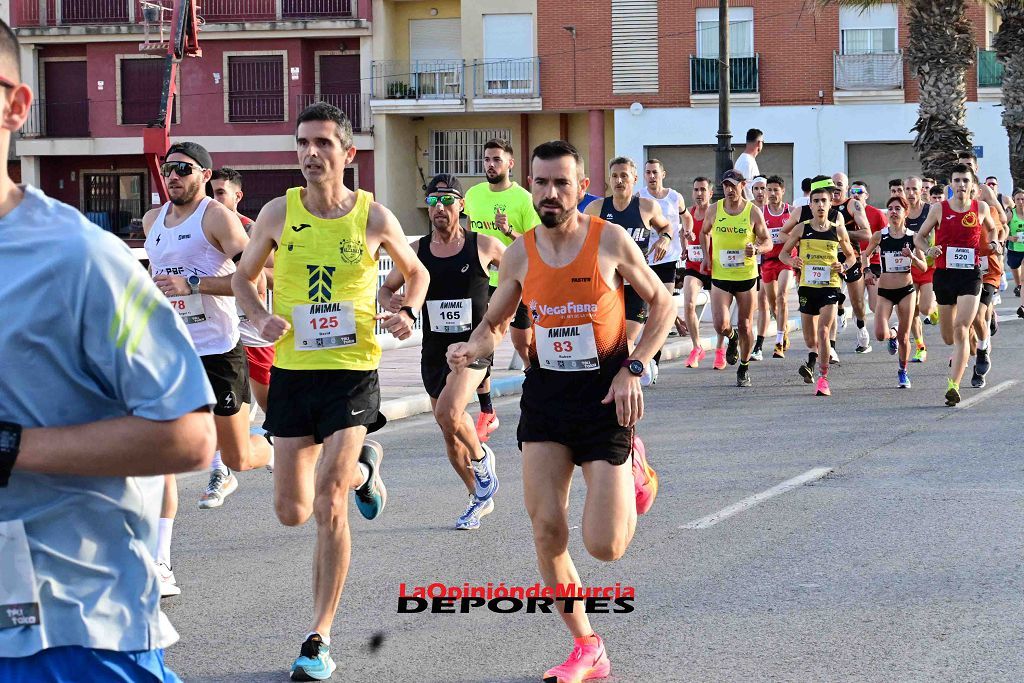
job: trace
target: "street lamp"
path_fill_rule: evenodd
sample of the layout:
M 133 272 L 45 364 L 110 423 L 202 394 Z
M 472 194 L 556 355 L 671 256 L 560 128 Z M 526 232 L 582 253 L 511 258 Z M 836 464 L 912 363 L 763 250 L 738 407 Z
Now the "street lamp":
M 577 101 L 576 82 L 576 27 L 573 25 L 566 25 L 561 28 L 570 34 L 572 41 L 572 55 L 573 87 L 573 105 L 575 105 Z
M 721 187 L 721 179 L 725 172 L 733 167 L 730 122 L 729 100 L 730 82 L 729 33 L 728 0 L 719 0 L 719 54 L 718 59 L 719 93 L 719 129 L 717 134 L 718 144 L 716 148 L 716 174 L 713 185 L 713 199 L 718 200 L 724 197 Z

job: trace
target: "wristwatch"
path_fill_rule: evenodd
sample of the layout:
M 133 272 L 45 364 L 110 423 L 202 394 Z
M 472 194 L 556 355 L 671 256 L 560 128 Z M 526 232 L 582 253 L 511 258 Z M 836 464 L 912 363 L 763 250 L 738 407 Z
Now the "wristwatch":
M 414 313 L 413 309 L 408 306 L 404 306 L 399 309 L 399 312 L 405 312 L 409 316 L 413 323 L 417 322 L 417 317 Z
M 639 360 L 626 358 L 622 363 L 622 367 L 627 369 L 631 374 L 637 377 L 641 377 L 644 373 L 645 367 L 643 362 Z
M 187 277 L 186 281 L 191 291 L 191 294 L 198 294 L 201 280 L 198 276 L 193 274 Z
M 21 425 L 8 422 L 0 422 L 0 488 L 7 487 L 11 473 L 19 452 L 22 429 Z

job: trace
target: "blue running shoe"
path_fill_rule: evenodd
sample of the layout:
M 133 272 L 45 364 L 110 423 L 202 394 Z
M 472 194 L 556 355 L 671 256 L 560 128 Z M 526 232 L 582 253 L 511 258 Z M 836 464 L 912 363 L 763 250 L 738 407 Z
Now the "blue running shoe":
M 480 526 L 480 519 L 493 511 L 494 507 L 493 498 L 483 501 L 471 494 L 469 498 L 469 503 L 464 513 L 457 521 L 455 529 L 460 530 L 477 530 Z
M 911 384 L 907 370 L 903 369 L 898 369 L 898 384 L 899 388 L 911 388 Z
M 492 450 L 485 444 L 481 444 L 485 455 L 480 461 L 471 461 L 475 484 L 475 496 L 482 502 L 491 499 L 499 489 L 499 482 L 496 475 L 495 456 Z
M 300 656 L 296 659 L 291 668 L 291 681 L 317 681 L 329 679 L 337 667 L 330 655 L 328 646 L 323 643 L 320 635 L 314 633 L 302 644 Z
M 359 458 L 359 463 L 365 464 L 370 472 L 366 482 L 355 490 L 355 501 L 360 512 L 367 520 L 372 520 L 378 517 L 384 509 L 387 501 L 387 490 L 380 476 L 381 463 L 383 456 L 383 447 L 378 443 L 368 439 L 363 446 Z
M 890 328 L 890 335 L 888 341 L 888 350 L 891 355 L 895 355 L 898 351 L 898 345 L 897 332 L 896 328 Z

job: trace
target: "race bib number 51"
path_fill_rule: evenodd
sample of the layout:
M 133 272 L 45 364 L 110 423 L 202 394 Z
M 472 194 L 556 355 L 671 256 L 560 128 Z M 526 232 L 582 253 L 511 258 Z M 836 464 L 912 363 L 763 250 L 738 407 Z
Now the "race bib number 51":
M 719 259 L 723 268 L 739 268 L 745 266 L 745 254 L 743 250 L 727 250 L 723 249 L 719 251 Z
M 346 346 L 356 344 L 356 329 L 353 302 L 349 301 L 295 305 L 292 314 L 292 322 L 295 333 L 295 348 L 299 351 L 312 351 Z
M 586 323 L 577 325 L 549 328 L 534 325 L 538 355 L 541 367 L 545 369 L 557 371 L 590 371 L 599 369 L 599 361 L 592 323 Z

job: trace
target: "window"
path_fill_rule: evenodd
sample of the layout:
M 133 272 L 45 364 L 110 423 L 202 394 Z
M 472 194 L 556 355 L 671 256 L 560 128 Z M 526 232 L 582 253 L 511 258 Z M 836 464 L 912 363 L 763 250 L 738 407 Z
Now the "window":
M 492 138 L 511 139 L 511 129 L 450 129 L 448 130 L 431 130 L 430 159 L 430 176 L 442 173 L 448 173 L 461 176 L 481 176 L 485 174 L 483 166 L 483 145 Z
M 534 90 L 534 61 L 533 14 L 484 14 L 483 18 L 484 34 L 484 48 L 483 89 L 478 88 L 478 94 L 488 94 L 529 93 Z
M 227 56 L 228 121 L 233 123 L 252 122 L 285 121 L 285 56 L 281 54 L 267 55 L 252 55 Z
M 157 118 L 162 94 L 165 64 L 163 59 L 133 58 L 122 58 L 120 60 L 120 78 L 121 124 L 146 124 Z M 172 113 L 172 123 L 177 123 L 177 105 Z
M 435 98 L 460 97 L 463 93 L 463 63 L 461 57 L 461 19 L 449 19 L 409 20 L 410 44 L 409 86 L 421 97 Z
M 239 212 L 251 218 L 257 217 L 264 205 L 273 199 L 284 195 L 289 188 L 296 187 L 306 187 L 306 182 L 300 169 L 271 169 L 241 170 L 243 186 L 243 198 L 238 207 Z M 357 167 L 351 166 L 345 169 L 343 177 L 344 184 L 350 189 L 357 189 Z
M 895 4 L 882 4 L 866 9 L 851 7 L 840 7 L 841 50 L 843 54 L 860 54 L 893 53 L 897 52 L 897 12 Z
M 729 7 L 729 47 L 730 57 L 754 57 L 754 46 L 753 7 Z M 697 8 L 697 23 L 698 39 L 697 43 L 698 57 L 707 58 L 717 58 L 719 54 L 719 13 L 718 8 Z
M 133 220 L 142 218 L 144 211 L 143 202 L 145 182 L 145 174 L 141 172 L 133 173 L 87 173 L 82 173 L 84 196 L 84 213 L 89 220 L 107 230 L 122 235 L 128 235 Z

